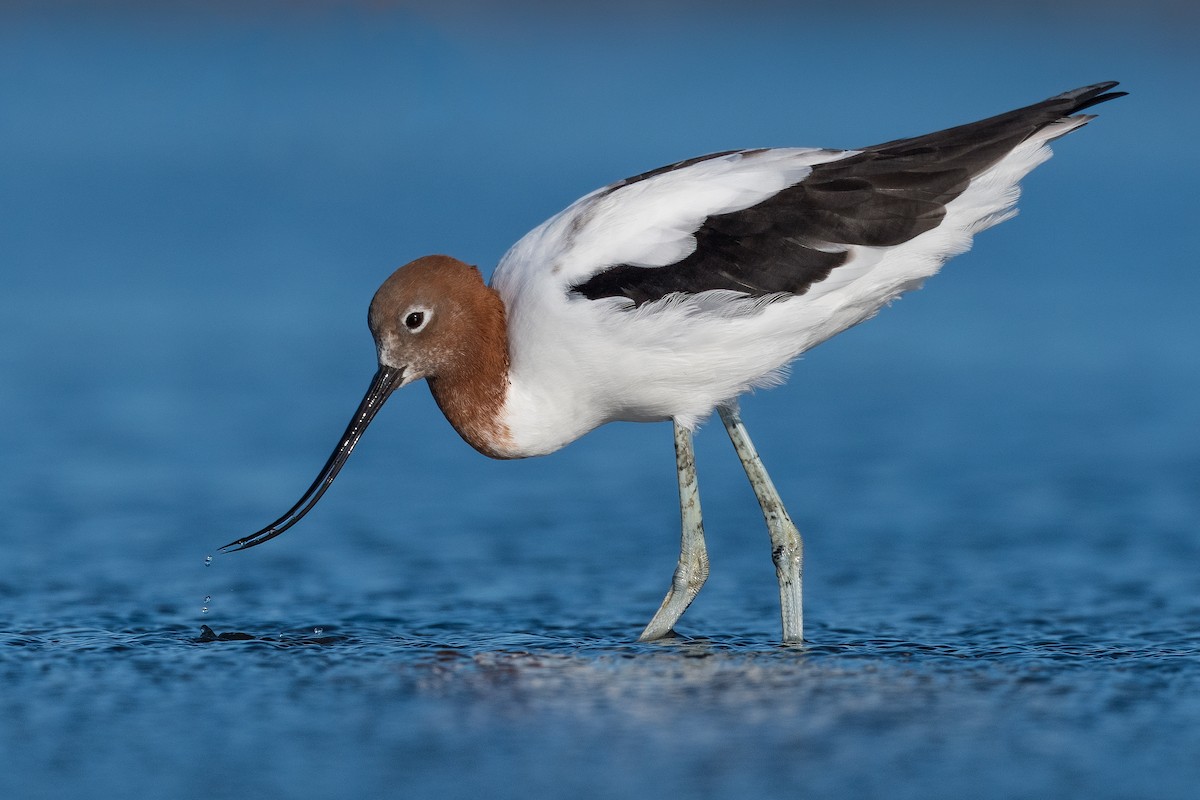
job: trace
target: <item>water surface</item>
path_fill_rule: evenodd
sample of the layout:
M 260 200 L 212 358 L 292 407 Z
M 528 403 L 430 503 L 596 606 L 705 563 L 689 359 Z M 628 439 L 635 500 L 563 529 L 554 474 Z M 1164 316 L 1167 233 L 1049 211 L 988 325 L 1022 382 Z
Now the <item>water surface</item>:
M 720 10 L 641 12 L 604 20 L 487 18 L 402 12 L 48 14 L 8 7 L 0 13 L 0 218 L 5 284 L 0 296 L 0 531 L 0 795 L 7 797 L 632 797 L 1192 797 L 1200 778 L 1200 346 L 1193 305 L 1200 288 L 1192 246 L 1198 117 L 1183 81 L 1198 67 L 1181 25 L 1164 26 L 1140 11 L 976 18 L 917 7 L 911 15 L 853 20 L 759 10 L 734 30 Z M 787 387 L 747 398 L 745 420 L 806 538 L 807 645 L 780 647 L 773 568 L 757 506 L 719 425 L 704 426 L 696 444 L 714 573 L 673 641 L 634 643 L 668 586 L 679 537 L 669 425 L 613 425 L 544 460 L 491 463 L 459 442 L 421 386 L 394 395 L 320 508 L 287 535 L 251 552 L 204 558 L 280 514 L 312 480 L 375 368 L 364 316 L 372 290 L 401 261 L 446 250 L 488 268 L 522 232 L 594 186 L 680 158 L 729 147 L 786 144 L 853 146 L 965 121 L 1111 77 L 1131 89 L 1030 179 L 1021 217 L 987 234 L 924 290 L 804 358 Z

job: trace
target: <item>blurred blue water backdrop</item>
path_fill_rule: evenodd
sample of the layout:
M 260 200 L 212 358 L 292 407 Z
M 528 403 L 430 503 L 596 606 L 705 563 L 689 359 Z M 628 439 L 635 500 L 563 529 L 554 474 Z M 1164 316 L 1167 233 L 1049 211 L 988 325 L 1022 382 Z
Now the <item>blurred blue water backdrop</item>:
M 1194 247 L 1200 176 L 1197 16 L 1181 3 L 1019 5 L 988 12 L 938 2 L 879 7 L 852 2 L 821 12 L 773 4 L 629 4 L 572 16 L 536 2 L 500 13 L 470 5 L 297 7 L 0 5 L 0 707 L 0 797 L 263 797 L 1193 797 L 1200 775 L 1200 278 Z M 670 425 L 613 425 L 548 458 L 510 464 L 483 460 L 456 437 L 421 386 L 394 395 L 320 508 L 286 536 L 250 553 L 204 558 L 278 515 L 308 486 L 375 369 L 364 313 L 373 289 L 396 266 L 423 253 L 448 252 L 489 270 L 512 241 L 581 194 L 623 176 L 715 149 L 780 145 L 857 146 L 948 127 L 1110 78 L 1130 90 L 1027 180 L 1021 217 L 985 234 L 922 291 L 804 357 L 788 386 L 745 399 L 745 419 L 807 540 L 807 648 L 779 648 L 775 578 L 758 509 L 719 424 L 701 429 L 697 449 L 714 573 L 672 642 L 633 643 L 666 590 L 679 545 Z

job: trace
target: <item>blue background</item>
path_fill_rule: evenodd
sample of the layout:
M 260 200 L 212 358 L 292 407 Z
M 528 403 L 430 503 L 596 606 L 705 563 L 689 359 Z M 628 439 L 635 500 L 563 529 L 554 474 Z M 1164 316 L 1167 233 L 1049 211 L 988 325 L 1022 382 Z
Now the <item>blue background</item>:
M 620 3 L 567 13 L 552 5 L 218 4 L 0 5 L 0 671 L 0 794 L 5 797 L 482 796 L 1192 797 L 1200 776 L 1200 336 L 1196 325 L 1199 20 L 1187 3 L 1009 4 L 1001 11 L 933 2 L 828 6 Z M 588 190 L 665 163 L 719 149 L 782 145 L 854 147 L 958 124 L 1113 78 L 1133 94 L 1098 109 L 1100 119 L 1056 144 L 1056 156 L 1027 179 L 1020 217 L 984 234 L 921 291 L 804 357 L 787 386 L 745 399 L 744 418 L 806 538 L 807 649 L 778 648 L 777 587 L 758 510 L 718 423 L 701 429 L 697 451 L 714 574 L 671 643 L 633 644 L 667 587 L 679 540 L 669 425 L 612 425 L 545 459 L 491 463 L 459 441 L 421 386 L 394 395 L 319 508 L 285 537 L 245 554 L 204 557 L 276 517 L 302 492 L 334 444 L 375 368 L 365 306 L 393 268 L 426 252 L 447 252 L 489 270 L 513 240 Z M 201 642 L 201 624 L 251 640 Z

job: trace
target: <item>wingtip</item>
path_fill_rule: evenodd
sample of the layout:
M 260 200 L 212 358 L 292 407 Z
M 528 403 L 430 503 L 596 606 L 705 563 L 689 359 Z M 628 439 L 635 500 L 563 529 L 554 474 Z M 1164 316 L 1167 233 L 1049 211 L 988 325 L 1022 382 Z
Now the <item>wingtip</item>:
M 1064 92 L 1052 99 L 1071 99 L 1095 96 L 1105 92 L 1119 85 L 1119 81 L 1106 81 L 1088 85 Z
M 1074 114 L 1091 107 L 1129 94 L 1124 91 L 1113 92 L 1109 90 L 1119 85 L 1119 81 L 1107 81 L 1082 87 L 1062 94 L 1052 99 L 1057 100 L 1070 101 L 1072 104 L 1067 114 Z

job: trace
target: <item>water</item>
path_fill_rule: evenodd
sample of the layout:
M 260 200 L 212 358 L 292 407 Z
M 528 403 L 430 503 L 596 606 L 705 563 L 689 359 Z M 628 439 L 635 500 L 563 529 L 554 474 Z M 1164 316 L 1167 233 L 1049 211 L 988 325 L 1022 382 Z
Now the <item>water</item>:
M 626 10 L 614 21 L 486 19 L 401 12 L 49 14 L 7 6 L 0 13 L 0 222 L 5 284 L 0 297 L 0 532 L 0 797 L 525 797 L 1191 797 L 1200 778 L 1200 346 L 1193 305 L 1200 288 L 1191 245 L 1198 118 L 1183 81 L 1198 70 L 1183 24 L 1163 25 L 1142 5 L 1090 15 L 978 19 L 917 8 L 918 21 L 754 16 L 735 32 L 712 10 L 682 25 L 670 13 Z M 364 318 L 370 292 L 397 262 L 445 249 L 487 267 L 523 231 L 594 185 L 688 155 L 745 144 L 857 144 L 932 129 L 1110 77 L 1131 89 L 1030 179 L 1021 217 L 990 232 L 922 291 L 804 358 L 787 387 L 747 398 L 743 417 L 806 539 L 806 647 L 778 646 L 777 591 L 758 508 L 718 423 L 701 429 L 696 454 L 714 572 L 672 642 L 633 641 L 666 592 L 679 540 L 669 426 L 612 426 L 547 459 L 491 463 L 457 440 L 421 386 L 394 395 L 319 508 L 286 536 L 246 553 L 213 556 L 217 547 L 274 519 L 309 485 L 375 368 Z

